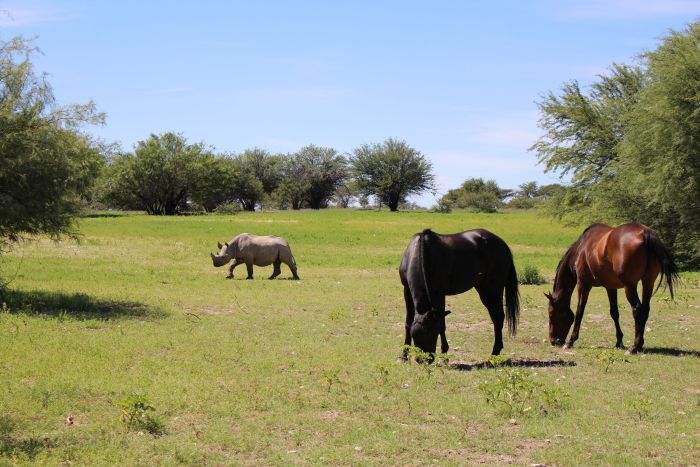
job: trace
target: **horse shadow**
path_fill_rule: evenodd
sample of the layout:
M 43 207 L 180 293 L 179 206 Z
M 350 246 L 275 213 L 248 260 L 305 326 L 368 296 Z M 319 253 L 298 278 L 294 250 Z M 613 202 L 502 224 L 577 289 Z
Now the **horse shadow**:
M 553 360 L 521 359 L 510 359 L 495 366 L 489 360 L 485 361 L 472 363 L 460 362 L 450 362 L 449 367 L 452 369 L 460 371 L 469 371 L 487 368 L 506 367 L 544 368 L 559 367 L 572 367 L 576 366 L 576 362 L 568 360 L 557 359 Z
M 692 350 L 687 350 L 670 347 L 643 347 L 643 354 L 653 354 L 671 356 L 689 356 L 697 358 L 700 358 L 700 351 Z
M 4 289 L 0 295 L 0 304 L 4 311 L 14 314 L 20 313 L 49 316 L 63 319 L 86 320 L 96 319 L 105 321 L 124 318 L 129 319 L 163 318 L 168 315 L 164 310 L 141 303 L 132 301 L 108 300 L 99 299 L 82 293 L 69 293 L 34 290 L 27 291 L 21 290 L 10 290 Z

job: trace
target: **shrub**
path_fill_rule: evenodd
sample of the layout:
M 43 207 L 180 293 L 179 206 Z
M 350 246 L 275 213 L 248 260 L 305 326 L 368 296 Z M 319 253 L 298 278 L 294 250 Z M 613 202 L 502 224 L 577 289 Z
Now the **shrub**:
M 542 276 L 537 267 L 527 264 L 523 269 L 518 275 L 519 280 L 520 284 L 527 285 L 539 285 L 544 284 L 548 281 Z
M 215 210 L 216 214 L 235 214 L 241 212 L 242 210 L 240 203 L 236 202 L 232 202 L 228 203 L 223 203 L 217 206 Z

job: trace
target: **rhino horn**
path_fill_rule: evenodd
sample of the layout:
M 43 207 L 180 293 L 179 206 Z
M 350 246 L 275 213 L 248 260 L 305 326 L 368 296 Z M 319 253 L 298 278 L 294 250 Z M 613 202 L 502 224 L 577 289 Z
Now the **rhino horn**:
M 221 249 L 223 245 L 219 242 L 217 242 L 217 246 L 219 250 Z

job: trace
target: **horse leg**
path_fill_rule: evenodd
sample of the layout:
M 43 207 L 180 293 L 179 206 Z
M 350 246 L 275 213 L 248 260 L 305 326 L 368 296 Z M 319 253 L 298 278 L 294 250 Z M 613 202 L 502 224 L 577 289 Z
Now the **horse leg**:
M 248 274 L 246 279 L 251 280 L 253 279 L 253 263 L 248 261 L 246 261 L 247 274 Z
M 505 315 L 503 307 L 503 286 L 497 290 L 485 288 L 476 288 L 481 300 L 488 311 L 492 321 L 494 329 L 494 343 L 492 351 L 492 355 L 499 355 L 503 347 L 502 331 L 505 318 Z
M 442 328 L 439 333 L 441 341 L 441 353 L 447 353 L 449 349 L 448 342 L 446 336 L 446 329 Z M 444 312 L 445 308 L 445 298 L 443 295 L 442 297 L 435 299 L 435 308 Z M 445 320 L 444 316 L 442 319 Z
M 578 298 L 577 308 L 575 316 L 574 327 L 572 332 L 568 340 L 564 346 L 565 349 L 571 349 L 579 336 L 579 331 L 588 297 L 592 287 L 581 282 L 579 282 L 577 286 Z
M 625 286 L 625 292 L 627 299 L 632 307 L 632 310 L 635 323 L 635 338 L 633 346 L 627 350 L 626 354 L 635 354 L 642 349 L 644 341 L 643 336 L 649 309 L 647 304 L 646 310 L 639 298 L 635 284 L 632 286 Z
M 617 295 L 617 289 L 612 288 L 607 290 L 610 306 L 610 315 L 614 322 L 616 330 L 616 348 L 624 348 L 623 339 L 623 333 L 620 326 L 619 321 L 619 313 Z
M 228 275 L 227 274 L 226 279 L 231 279 L 234 277 L 233 272 L 236 266 L 238 266 L 240 263 L 234 258 L 230 267 Z
M 411 338 L 410 329 L 414 319 L 415 311 L 412 295 L 408 286 L 404 286 L 404 296 L 406 308 L 405 331 L 405 335 L 404 346 L 398 360 L 406 361 L 408 358 L 408 348 L 411 344 Z
M 281 261 L 278 259 L 273 262 L 273 272 L 271 276 L 268 278 L 271 280 L 275 279 L 277 276 L 281 274 Z

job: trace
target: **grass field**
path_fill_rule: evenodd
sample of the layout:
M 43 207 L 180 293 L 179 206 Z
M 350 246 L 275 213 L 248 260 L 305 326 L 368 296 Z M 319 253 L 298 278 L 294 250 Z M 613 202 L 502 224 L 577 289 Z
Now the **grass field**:
M 412 234 L 428 226 L 443 234 L 483 226 L 504 238 L 512 248 L 518 270 L 530 264 L 551 280 L 559 258 L 582 229 L 564 227 L 532 211 L 485 215 L 464 213 L 439 214 L 325 210 L 320 211 L 244 213 L 233 216 L 161 217 L 130 215 L 80 220 L 81 243 L 43 240 L 21 246 L 1 259 L 2 276 L 11 281 L 0 320 L 0 462 L 59 464 L 267 464 L 395 465 L 518 464 L 579 465 L 698 464 L 700 457 L 700 275 L 685 273 L 674 303 L 661 291 L 653 298 L 644 354 L 628 357 L 613 348 L 615 339 L 604 290 L 593 289 L 576 349 L 567 352 L 546 342 L 546 286 L 521 286 L 521 324 L 517 337 L 505 339 L 504 353 L 515 365 L 496 369 L 486 365 L 493 340 L 491 323 L 475 292 L 448 298 L 447 328 L 452 368 L 396 362 L 403 336 L 404 305 L 398 274 L 399 259 Z M 237 269 L 235 280 L 224 280 L 227 268 L 213 269 L 209 255 L 217 243 L 244 231 L 285 237 L 292 246 L 302 281 L 291 281 L 286 267 L 277 281 L 265 281 L 272 268 L 255 268 L 256 280 L 246 282 L 244 266 Z M 515 396 L 534 395 L 511 413 L 486 403 L 485 388 L 505 386 L 509 377 Z M 155 409 L 145 423 L 129 426 L 120 419 L 120 401 L 143 395 Z M 631 310 L 620 293 L 621 319 L 626 345 L 633 342 Z

